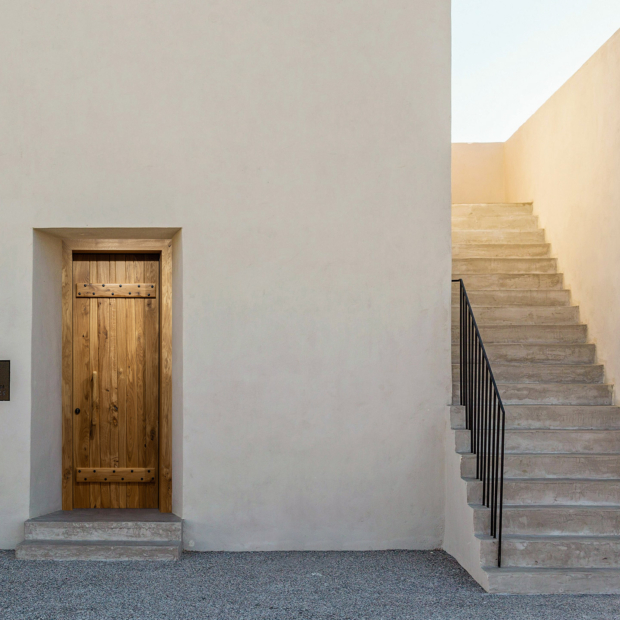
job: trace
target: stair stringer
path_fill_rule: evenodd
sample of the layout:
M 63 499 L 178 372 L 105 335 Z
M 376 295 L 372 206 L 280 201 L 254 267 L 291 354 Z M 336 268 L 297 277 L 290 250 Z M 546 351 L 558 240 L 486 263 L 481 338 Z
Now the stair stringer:
M 461 455 L 456 452 L 456 433 L 449 422 L 446 426 L 445 441 L 445 481 L 444 536 L 442 548 L 457 560 L 462 567 L 488 592 L 490 588 L 488 573 L 481 567 L 481 539 L 476 536 L 474 521 L 474 509 L 468 502 L 468 484 L 461 474 Z

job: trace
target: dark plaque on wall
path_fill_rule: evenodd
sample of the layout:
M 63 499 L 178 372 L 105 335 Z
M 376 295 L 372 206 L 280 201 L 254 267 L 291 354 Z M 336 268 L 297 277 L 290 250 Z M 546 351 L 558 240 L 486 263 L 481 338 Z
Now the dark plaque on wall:
M 10 401 L 10 361 L 0 361 L 0 401 Z

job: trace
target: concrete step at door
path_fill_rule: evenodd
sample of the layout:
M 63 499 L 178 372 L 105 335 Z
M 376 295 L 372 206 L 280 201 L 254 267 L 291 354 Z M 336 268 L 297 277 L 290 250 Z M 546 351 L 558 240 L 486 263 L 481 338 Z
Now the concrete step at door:
M 27 520 L 24 525 L 25 540 L 31 540 L 116 541 L 136 541 L 148 542 L 177 541 L 182 539 L 182 519 L 173 514 L 159 513 L 159 511 L 124 509 L 126 510 L 109 510 L 109 516 L 101 511 L 78 510 L 57 512 Z
M 524 479 L 504 478 L 503 495 L 505 505 L 550 505 L 579 506 L 585 504 L 595 506 L 620 506 L 620 479 L 603 480 L 541 479 Z M 483 497 L 483 485 L 481 481 L 473 479 L 467 479 L 468 504 L 481 504 Z
M 452 229 L 452 241 L 453 245 L 461 244 L 510 243 L 526 244 L 531 243 L 545 243 L 545 233 L 543 229 L 521 230 L 507 230 L 503 229 L 483 230 L 476 230 Z
M 620 506 L 516 506 L 504 505 L 503 512 L 503 534 L 507 536 L 514 535 L 570 535 L 593 536 L 620 536 Z M 488 508 L 474 505 L 474 526 L 477 534 L 488 534 L 491 512 Z
M 467 292 L 481 290 L 522 289 L 551 289 L 558 290 L 563 288 L 563 274 L 556 273 L 548 274 L 512 274 L 508 273 L 494 274 L 466 274 L 454 273 L 452 279 L 463 279 Z
M 511 290 L 507 289 L 501 290 L 468 290 L 468 296 L 471 304 L 475 306 L 483 306 L 487 307 L 494 306 L 498 307 L 511 306 L 568 306 L 570 303 L 570 291 L 566 290 L 552 289 L 537 289 L 529 290 L 515 289 Z M 453 282 L 452 289 L 452 306 L 460 306 L 459 284 Z
M 551 258 L 466 258 L 462 259 L 453 259 L 452 264 L 452 269 L 453 273 L 466 274 L 553 274 L 557 273 L 557 259 Z
M 620 479 L 620 454 L 546 454 L 525 453 L 521 454 L 505 454 L 504 469 L 505 477 L 526 478 L 616 479 Z M 464 454 L 461 458 L 461 475 L 466 478 L 474 478 L 476 474 L 476 455 Z
M 585 344 L 587 339 L 587 326 L 582 324 L 572 325 L 494 325 L 478 324 L 481 336 L 485 347 L 492 344 Z M 452 332 L 452 344 L 459 344 L 459 333 L 455 328 Z
M 620 453 L 620 430 L 505 430 L 505 453 L 512 453 L 557 453 L 564 454 L 568 453 L 599 454 L 603 453 L 616 454 Z M 471 432 L 467 430 L 456 430 L 456 451 L 462 454 L 471 452 Z
M 573 406 L 551 405 L 505 405 L 507 429 L 573 429 L 586 430 L 609 429 L 620 430 L 620 407 L 614 406 Z M 451 407 L 451 423 L 453 429 L 465 429 L 466 425 L 465 414 L 465 407 L 458 405 Z
M 485 215 L 457 216 L 452 216 L 452 230 L 474 230 L 478 231 L 497 230 L 528 231 L 532 230 L 534 231 L 538 230 L 538 217 L 534 215 L 515 215 L 503 214 L 501 215 Z
M 595 362 L 596 356 L 596 349 L 594 344 L 521 344 L 515 343 L 501 344 L 487 343 L 485 348 L 492 366 L 498 363 L 503 363 L 564 364 L 591 364 Z M 452 351 L 453 364 L 459 362 L 460 350 L 459 346 L 455 344 Z
M 504 567 L 500 568 L 493 566 L 484 568 L 488 579 L 488 591 L 492 593 L 515 594 L 595 594 L 620 594 L 620 569 L 594 569 L 559 568 L 555 569 L 539 568 Z
M 548 364 L 531 364 L 525 363 L 503 364 L 497 363 L 492 365 L 492 370 L 495 380 L 499 383 L 517 383 L 521 384 L 530 383 L 566 383 L 570 384 L 581 383 L 604 383 L 604 366 L 592 364 L 587 365 L 567 364 L 560 365 Z M 460 382 L 460 365 L 452 365 L 453 386 Z M 469 364 L 469 372 L 476 372 L 476 366 Z
M 502 541 L 502 567 L 551 568 L 620 568 L 620 536 L 518 536 L 506 535 Z M 493 566 L 497 559 L 498 541 L 489 537 L 481 537 L 481 561 L 484 566 Z
M 505 307 L 472 305 L 474 316 L 478 324 L 493 325 L 538 324 L 543 325 L 566 324 L 579 324 L 579 306 L 503 306 Z M 458 329 L 460 321 L 460 306 L 452 306 L 452 327 Z
M 530 215 L 534 212 L 532 203 L 481 203 L 479 204 L 452 204 L 452 215 L 458 217 L 477 216 L 518 215 Z
M 452 247 L 452 255 L 453 259 L 510 258 L 547 258 L 550 254 L 550 244 L 546 243 L 514 244 L 507 243 L 501 244 L 487 243 L 489 244 L 457 244 Z
M 179 560 L 182 552 L 182 545 L 180 541 L 172 542 L 115 541 L 66 540 L 25 540 L 16 547 L 15 554 L 17 560 L 79 560 L 116 561 L 123 560 L 128 561 Z

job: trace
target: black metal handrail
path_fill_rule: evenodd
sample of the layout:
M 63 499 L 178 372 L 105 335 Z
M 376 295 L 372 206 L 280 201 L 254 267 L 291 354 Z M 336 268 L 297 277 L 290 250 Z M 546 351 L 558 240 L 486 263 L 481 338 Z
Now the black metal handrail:
M 483 484 L 482 499 L 483 505 L 490 509 L 490 535 L 498 540 L 498 567 L 501 567 L 501 557 L 505 432 L 505 410 L 478 327 L 467 292 L 462 279 L 452 280 L 459 283 L 460 368 L 460 404 L 465 407 L 465 418 L 467 430 L 471 431 L 471 452 L 476 455 L 476 477 Z

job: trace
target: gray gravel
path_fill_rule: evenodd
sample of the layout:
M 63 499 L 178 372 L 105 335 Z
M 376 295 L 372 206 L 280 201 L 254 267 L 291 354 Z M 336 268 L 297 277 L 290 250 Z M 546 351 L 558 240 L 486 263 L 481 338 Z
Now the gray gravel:
M 456 619 L 535 620 L 618 619 L 620 615 L 620 596 L 494 596 L 486 594 L 452 558 L 443 552 L 394 551 L 390 552 L 284 552 L 262 553 L 189 553 L 178 563 L 104 562 L 28 562 L 15 560 L 13 552 L 0 552 L 0 616 L 1 620 L 128 619 L 170 620 L 193 619 L 243 620 L 250 619 L 291 620 L 295 619 L 402 620 Z

